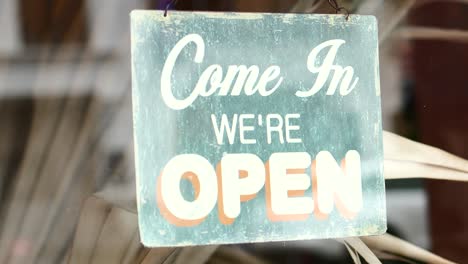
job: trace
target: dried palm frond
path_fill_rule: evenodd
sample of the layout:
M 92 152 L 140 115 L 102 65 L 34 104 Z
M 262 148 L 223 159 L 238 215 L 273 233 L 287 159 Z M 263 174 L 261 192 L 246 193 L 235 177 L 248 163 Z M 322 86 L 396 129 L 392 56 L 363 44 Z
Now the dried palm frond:
M 385 161 L 384 165 L 385 177 L 387 179 L 416 178 L 423 178 L 447 180 L 460 181 L 468 181 L 468 161 L 437 148 L 418 143 L 389 132 L 384 132 L 384 155 Z
M 388 234 L 384 234 L 386 235 L 365 237 L 361 238 L 364 243 L 373 251 L 377 251 L 390 254 L 390 255 L 400 257 L 410 262 L 415 261 L 426 263 L 454 263 L 450 261 L 436 255 L 430 252 L 403 240 Z
M 360 264 L 360 256 L 362 256 L 364 260 L 368 263 L 374 264 L 378 264 L 381 263 L 380 261 L 367 245 L 359 238 L 357 237 L 349 237 L 351 238 L 346 238 L 341 241 L 344 243 L 351 255 L 356 264 Z M 355 250 L 354 254 L 350 253 L 354 251 L 351 250 Z
M 406 39 L 427 40 L 443 40 L 464 43 L 468 43 L 468 31 L 464 30 L 452 29 L 445 29 L 430 27 L 412 26 L 408 26 L 402 28 L 395 31 L 394 35 L 398 37 Z

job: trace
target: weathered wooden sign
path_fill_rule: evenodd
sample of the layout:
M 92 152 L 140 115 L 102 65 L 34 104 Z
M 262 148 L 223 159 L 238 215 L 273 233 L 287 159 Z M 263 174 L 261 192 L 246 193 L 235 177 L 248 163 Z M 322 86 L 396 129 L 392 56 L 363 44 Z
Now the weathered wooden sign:
M 171 12 L 165 17 L 161 11 L 134 11 L 131 15 L 132 43 L 133 107 L 139 224 L 142 242 L 149 247 L 254 242 L 359 236 L 381 234 L 386 230 L 377 27 L 375 17 L 351 15 L 348 20 L 339 15 Z

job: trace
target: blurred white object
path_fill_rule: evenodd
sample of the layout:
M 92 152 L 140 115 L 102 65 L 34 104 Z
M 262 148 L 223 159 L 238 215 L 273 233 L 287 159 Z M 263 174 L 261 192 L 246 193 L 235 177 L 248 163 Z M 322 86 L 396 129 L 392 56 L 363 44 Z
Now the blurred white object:
M 134 1 L 116 0 L 87 0 L 86 3 L 87 11 L 89 19 L 88 22 L 90 31 L 90 44 L 94 52 L 101 53 L 109 53 L 116 49 L 119 42 L 119 38 L 122 34 L 122 32 L 128 32 L 130 27 L 129 18 L 129 14 L 131 10 L 145 7 L 145 1 L 141 0 Z
M 22 50 L 22 43 L 20 37 L 19 31 L 18 14 L 18 0 L 2 0 L 0 3 L 0 31 L 2 36 L 0 38 L 0 56 L 10 55 L 17 53 Z

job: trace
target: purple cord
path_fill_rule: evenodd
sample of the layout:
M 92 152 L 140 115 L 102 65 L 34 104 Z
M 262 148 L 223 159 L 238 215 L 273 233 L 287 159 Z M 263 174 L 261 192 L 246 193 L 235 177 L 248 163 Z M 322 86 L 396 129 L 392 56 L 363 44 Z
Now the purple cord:
M 157 1 L 157 5 L 156 9 L 159 10 L 165 10 L 167 6 L 172 0 L 159 0 L 161 1 Z M 171 8 L 172 8 L 172 6 L 168 7 Z

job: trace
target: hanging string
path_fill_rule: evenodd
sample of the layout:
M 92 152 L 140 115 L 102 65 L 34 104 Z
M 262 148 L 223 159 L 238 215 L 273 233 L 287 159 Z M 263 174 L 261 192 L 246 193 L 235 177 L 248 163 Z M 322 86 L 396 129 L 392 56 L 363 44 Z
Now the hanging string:
M 345 8 L 339 5 L 336 0 L 328 0 L 329 5 L 334 9 L 336 14 L 338 14 L 344 11 L 346 16 L 346 20 L 348 20 L 349 16 L 349 11 Z
M 167 15 L 168 10 L 171 8 L 175 7 L 176 3 L 177 5 L 178 0 L 170 0 L 167 4 L 165 8 L 164 15 L 165 18 Z
M 339 5 L 336 0 L 328 0 L 329 5 L 334 9 L 336 14 L 338 14 L 344 12 L 346 16 L 346 20 L 348 20 L 350 13 L 349 15 L 349 11 L 345 8 Z M 165 18 L 167 15 L 167 13 L 169 9 L 173 8 L 177 4 L 178 0 L 170 0 L 165 7 L 164 16 Z

